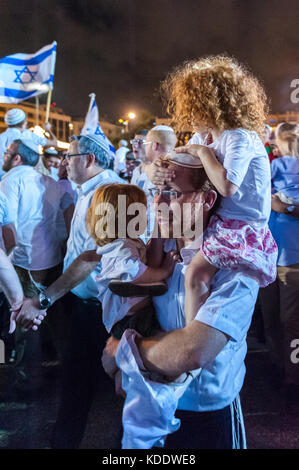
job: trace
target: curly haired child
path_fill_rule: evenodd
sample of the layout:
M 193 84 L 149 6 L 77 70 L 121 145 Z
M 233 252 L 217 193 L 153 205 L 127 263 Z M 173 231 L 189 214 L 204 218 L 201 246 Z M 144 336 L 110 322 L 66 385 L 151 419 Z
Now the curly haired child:
M 267 109 L 266 95 L 260 83 L 246 68 L 231 57 L 218 55 L 184 63 L 168 76 L 162 86 L 167 97 L 169 111 L 178 129 L 188 125 L 201 137 L 202 144 L 207 143 L 207 136 L 212 136 L 213 142 L 208 145 L 189 145 L 175 149 L 179 152 L 186 152 L 200 159 L 208 177 L 222 197 L 219 208 L 211 218 L 203 240 L 201 250 L 196 254 L 188 268 L 185 279 L 186 293 L 186 322 L 192 321 L 201 305 L 208 294 L 210 281 L 218 269 L 230 269 L 239 270 L 254 278 L 263 287 L 274 281 L 276 276 L 277 247 L 268 227 L 268 221 L 271 209 L 271 183 L 269 159 L 259 136 L 263 132 Z

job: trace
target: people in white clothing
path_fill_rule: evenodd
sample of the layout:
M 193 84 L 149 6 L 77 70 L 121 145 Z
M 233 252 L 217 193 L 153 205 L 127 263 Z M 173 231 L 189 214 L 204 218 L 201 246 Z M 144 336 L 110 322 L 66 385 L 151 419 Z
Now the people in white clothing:
M 57 144 L 57 140 L 51 129 L 50 123 L 45 124 L 44 129 L 49 133 L 50 137 L 40 137 L 31 131 L 27 129 L 27 118 L 26 114 L 22 109 L 16 108 L 11 108 L 5 115 L 4 120 L 8 127 L 7 130 L 0 134 L 0 180 L 4 173 L 2 169 L 4 153 L 9 146 L 13 141 L 22 137 L 28 140 L 32 140 L 37 145 L 45 147 L 56 146 Z
M 78 448 L 83 436 L 98 377 L 100 364 L 98 358 L 99 352 L 104 346 L 107 337 L 107 333 L 101 321 L 101 305 L 97 298 L 98 291 L 95 279 L 100 268 L 99 263 L 100 258 L 96 253 L 97 246 L 87 228 L 86 222 L 87 212 L 96 189 L 106 183 L 125 183 L 114 171 L 107 169 L 111 163 L 111 154 L 106 142 L 100 135 L 89 134 L 82 136 L 74 136 L 64 159 L 68 178 L 77 184 L 78 190 L 78 198 L 73 216 L 64 264 L 64 272 L 44 293 L 48 307 L 65 294 L 71 291 L 63 300 L 67 317 L 67 322 L 62 330 L 67 333 L 65 340 L 65 353 L 63 359 L 63 377 L 61 401 L 59 406 L 58 417 L 53 431 L 51 444 L 53 448 Z M 30 327 L 33 319 L 39 315 L 42 307 L 39 297 L 23 301 L 23 305 L 18 318 L 19 323 Z

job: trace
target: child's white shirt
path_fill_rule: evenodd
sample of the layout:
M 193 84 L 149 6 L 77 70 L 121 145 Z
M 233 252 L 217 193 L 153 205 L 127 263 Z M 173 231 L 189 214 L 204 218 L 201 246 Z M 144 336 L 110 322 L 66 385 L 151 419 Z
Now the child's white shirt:
M 102 247 L 97 247 L 96 253 L 102 256 L 100 263 L 101 271 L 95 278 L 98 289 L 98 300 L 102 303 L 103 319 L 103 323 L 109 333 L 115 323 L 125 317 L 129 310 L 135 305 L 145 298 L 143 297 L 121 297 L 112 293 L 108 287 L 109 283 L 112 279 L 117 279 L 124 282 L 131 282 L 143 274 L 147 268 L 145 264 L 146 258 L 146 246 L 140 239 L 132 240 L 133 239 L 122 238 L 114 241 Z
M 271 178 L 269 158 L 262 142 L 258 137 L 257 133 L 240 128 L 233 130 L 225 130 L 213 143 L 208 146 L 214 150 L 217 157 L 220 162 L 227 171 L 226 175 L 227 179 L 239 188 L 234 195 L 230 197 L 222 197 L 219 209 L 217 210 L 217 214 L 226 218 L 241 220 L 246 221 L 250 224 L 264 225 L 268 222 L 271 210 Z

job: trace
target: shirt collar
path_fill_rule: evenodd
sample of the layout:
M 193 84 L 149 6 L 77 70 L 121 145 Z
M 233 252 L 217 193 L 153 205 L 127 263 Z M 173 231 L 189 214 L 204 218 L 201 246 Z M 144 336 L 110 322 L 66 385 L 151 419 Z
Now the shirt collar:
M 77 186 L 79 194 L 87 195 L 85 194 L 87 194 L 95 188 L 105 175 L 107 170 L 104 170 L 99 173 L 82 184 Z

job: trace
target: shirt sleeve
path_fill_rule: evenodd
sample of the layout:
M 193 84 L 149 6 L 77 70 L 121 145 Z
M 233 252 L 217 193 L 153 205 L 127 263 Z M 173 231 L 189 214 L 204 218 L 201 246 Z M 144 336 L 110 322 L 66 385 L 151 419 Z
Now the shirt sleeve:
M 227 335 L 234 341 L 238 342 L 243 340 L 246 335 L 250 325 L 252 316 L 254 309 L 258 292 L 258 284 L 255 280 L 237 273 L 232 273 L 227 270 L 219 270 L 216 274 L 211 285 L 211 294 L 199 310 L 195 318 L 196 320 L 206 324 L 222 332 Z
M 229 131 L 227 136 L 224 155 L 224 160 L 223 165 L 227 172 L 226 176 L 228 180 L 240 188 L 248 169 L 251 160 L 253 155 L 253 151 L 250 139 L 250 137 L 246 131 L 239 129 L 233 131 Z
M 13 218 L 8 201 L 5 195 L 1 192 L 0 193 L 0 226 L 8 225 L 9 224 L 14 222 Z
M 126 239 L 127 240 L 118 240 L 103 247 L 98 247 L 97 254 L 102 255 L 100 277 L 103 279 L 117 279 L 126 282 L 132 282 L 144 273 L 147 267 L 140 259 L 140 255 L 137 248 L 131 241 Z
M 19 201 L 19 182 L 14 180 L 7 178 L 1 180 L 0 189 L 6 197 L 8 210 L 7 219 L 10 219 L 10 222 L 5 222 L 7 223 L 16 222 L 18 213 Z
M 37 145 L 45 146 L 46 144 L 48 139 L 45 137 L 41 137 L 37 135 L 32 132 L 32 137 L 31 137 L 34 143 Z

